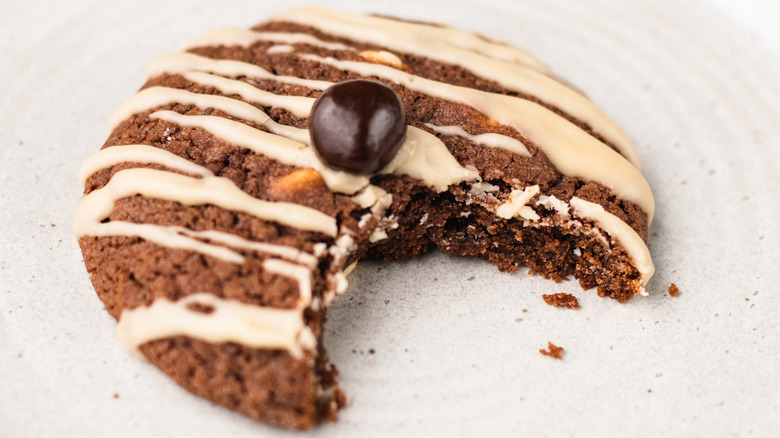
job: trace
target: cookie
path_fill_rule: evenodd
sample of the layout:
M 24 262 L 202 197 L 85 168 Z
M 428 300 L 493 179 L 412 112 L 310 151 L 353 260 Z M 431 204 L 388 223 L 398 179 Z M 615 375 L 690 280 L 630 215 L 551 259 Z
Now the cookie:
M 654 269 L 646 243 L 654 197 L 640 171 L 637 153 L 625 133 L 579 91 L 521 49 L 443 26 L 312 8 L 291 10 L 251 29 L 221 29 L 193 41 L 184 52 L 164 56 L 151 64 L 144 88 L 116 111 L 104 147 L 81 167 L 84 195 L 76 209 L 75 230 L 95 291 L 117 323 L 120 340 L 189 391 L 260 421 L 299 430 L 333 418 L 345 402 L 322 344 L 327 306 L 348 288 L 346 274 L 360 259 L 408 260 L 435 247 L 447 254 L 480 257 L 509 272 L 527 265 L 533 273 L 558 281 L 571 277 L 600 294 L 624 302 L 642 292 Z

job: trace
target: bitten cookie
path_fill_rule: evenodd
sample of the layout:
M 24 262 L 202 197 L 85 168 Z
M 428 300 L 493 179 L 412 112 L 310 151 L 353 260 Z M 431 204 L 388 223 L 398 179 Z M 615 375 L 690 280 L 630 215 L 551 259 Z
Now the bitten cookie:
M 446 254 L 480 257 L 509 272 L 524 266 L 555 281 L 574 276 L 585 287 L 624 303 L 643 291 L 654 269 L 645 241 L 653 212 L 653 194 L 640 172 L 637 153 L 626 135 L 581 93 L 522 50 L 448 27 L 312 8 L 291 10 L 251 29 L 221 29 L 193 41 L 184 52 L 165 56 L 151 64 L 144 88 L 116 111 L 103 149 L 84 163 L 80 173 L 85 195 L 78 204 L 74 227 L 96 292 L 118 324 L 119 339 L 191 392 L 263 422 L 304 430 L 324 419 L 333 419 L 346 400 L 335 383 L 335 369 L 328 363 L 322 341 L 327 306 L 347 288 L 345 272 L 363 257 L 405 260 L 437 247 Z

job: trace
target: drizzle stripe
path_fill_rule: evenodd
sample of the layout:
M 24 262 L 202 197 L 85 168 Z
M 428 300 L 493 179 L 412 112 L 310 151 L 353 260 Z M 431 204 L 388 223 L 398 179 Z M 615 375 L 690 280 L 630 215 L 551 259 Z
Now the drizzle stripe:
M 198 231 L 194 231 L 187 229 L 180 229 L 179 232 L 195 238 L 206 239 L 225 244 L 235 248 L 265 253 L 285 259 L 305 266 L 311 269 L 315 268 L 318 263 L 318 258 L 310 254 L 292 247 L 248 240 L 232 234 L 214 230 Z
M 317 8 L 302 8 L 292 10 L 277 16 L 277 20 L 289 21 L 310 26 L 329 34 L 359 42 L 372 44 L 405 53 L 411 53 L 442 62 L 466 67 L 478 76 L 494 81 L 508 89 L 530 95 L 558 108 L 586 123 L 613 143 L 630 162 L 639 168 L 639 157 L 629 138 L 620 128 L 587 98 L 540 71 L 544 67 L 539 61 L 519 50 L 489 42 L 474 35 L 449 28 L 412 23 L 378 17 L 353 14 Z M 511 61 L 502 60 L 501 57 L 513 59 Z
M 655 270 L 648 247 L 637 232 L 618 217 L 606 211 L 601 205 L 584 200 L 575 196 L 571 199 L 570 204 L 577 215 L 583 218 L 587 218 L 594 221 L 598 227 L 607 232 L 614 240 L 619 242 L 633 260 L 640 273 L 642 280 L 642 285 L 645 286 L 653 274 Z
M 305 326 L 300 309 L 288 310 L 256 306 L 229 299 L 221 299 L 210 294 L 197 293 L 174 302 L 164 298 L 158 298 L 149 306 L 123 311 L 117 325 L 117 333 L 120 341 L 132 351 L 140 355 L 139 346 L 149 341 L 180 335 L 184 335 L 214 343 L 229 342 L 236 342 L 249 347 L 276 349 L 286 349 L 296 357 L 302 357 L 301 339 Z M 189 309 L 193 303 L 208 306 L 214 310 L 209 315 Z
M 82 164 L 79 174 L 79 179 L 83 187 L 88 177 L 100 170 L 105 169 L 124 162 L 132 162 L 148 164 L 159 164 L 172 169 L 202 177 L 214 176 L 211 171 L 188 160 L 159 148 L 151 146 L 135 144 L 137 145 L 125 145 L 108 147 L 91 156 Z
M 315 99 L 306 97 L 279 95 L 261 90 L 245 82 L 229 79 L 219 76 L 201 72 L 188 72 L 183 74 L 185 78 L 199 84 L 210 86 L 217 89 L 226 95 L 235 94 L 240 96 L 247 101 L 254 102 L 267 107 L 279 107 L 288 111 L 298 118 L 308 118 L 310 114 L 311 108 Z
M 147 70 L 147 77 L 153 77 L 164 73 L 179 74 L 194 71 L 206 72 L 234 78 L 243 76 L 280 82 L 303 86 L 315 90 L 323 90 L 333 84 L 325 81 L 310 80 L 289 76 L 282 76 L 276 75 L 258 66 L 244 62 L 229 60 L 216 60 L 188 53 L 176 53 L 163 56 L 154 61 Z
M 432 134 L 408 125 L 404 144 L 393 159 L 380 173 L 385 174 L 403 174 L 419 179 L 439 192 L 446 191 L 450 185 L 461 182 L 477 180 L 480 176 L 477 171 L 467 169 L 461 166 L 448 150 L 442 141 Z
M 337 234 L 336 219 L 314 209 L 291 203 L 262 201 L 243 192 L 230 179 L 218 177 L 207 177 L 199 179 L 172 173 L 145 168 L 136 168 L 120 171 L 103 187 L 88 194 L 79 201 L 74 227 L 77 236 L 94 235 L 99 229 L 100 221 L 110 216 L 116 200 L 138 194 L 149 197 L 179 202 L 185 205 L 196 205 L 211 204 L 226 209 L 247 213 L 264 220 L 272 221 L 303 230 L 318 232 L 333 237 Z
M 312 292 L 311 269 L 277 259 L 265 259 L 263 266 L 266 271 L 289 277 L 295 280 L 298 284 L 299 289 L 298 308 L 304 308 L 311 302 L 312 296 Z
M 239 264 L 244 263 L 245 257 L 231 249 L 203 242 L 195 238 L 197 234 L 188 236 L 183 233 L 184 229 L 180 227 L 149 224 L 142 224 L 123 221 L 112 221 L 105 223 L 91 221 L 88 226 L 82 226 L 76 229 L 79 238 L 88 235 L 96 237 L 111 236 L 135 236 L 164 247 L 192 251 L 217 258 L 226 262 Z M 82 219 L 77 211 L 76 220 Z
M 530 157 L 531 154 L 523 143 L 511 137 L 495 133 L 486 133 L 474 135 L 470 134 L 459 126 L 437 126 L 426 122 L 425 126 L 431 129 L 435 132 L 447 136 L 458 136 L 466 139 L 474 143 L 490 147 L 496 147 L 524 156 Z
M 122 121 L 133 115 L 152 108 L 172 104 L 194 105 L 203 108 L 212 108 L 219 109 L 235 117 L 256 123 L 264 127 L 273 133 L 296 141 L 300 143 L 309 143 L 309 131 L 277 123 L 263 111 L 251 105 L 235 99 L 227 97 L 194 93 L 184 90 L 173 88 L 156 86 L 142 90 L 121 105 L 112 118 L 110 129 L 112 130 Z

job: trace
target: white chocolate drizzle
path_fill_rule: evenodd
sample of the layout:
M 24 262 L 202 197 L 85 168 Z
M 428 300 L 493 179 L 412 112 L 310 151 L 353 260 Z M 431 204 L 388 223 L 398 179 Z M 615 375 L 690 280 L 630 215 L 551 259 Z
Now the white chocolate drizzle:
M 284 44 L 279 44 L 270 47 L 266 50 L 266 54 L 292 53 L 295 49 L 293 46 Z
M 112 129 L 126 118 L 149 109 L 173 103 L 177 103 L 221 110 L 234 117 L 257 123 L 268 129 L 273 135 L 255 129 L 230 120 L 213 116 L 186 116 L 170 111 L 154 112 L 151 117 L 173 122 L 183 126 L 195 126 L 206 130 L 231 143 L 271 157 L 286 164 L 316 168 L 331 190 L 351 194 L 369 184 L 368 177 L 338 171 L 322 164 L 311 149 L 309 131 L 276 123 L 264 112 L 249 104 L 226 97 L 198 94 L 183 90 L 165 87 L 150 87 L 140 92 L 123 104 L 112 119 Z M 405 174 L 417 178 L 440 192 L 446 190 L 448 186 L 468 179 L 476 179 L 480 176 L 475 172 L 464 168 L 456 161 L 438 138 L 416 128 L 409 126 L 404 144 L 393 161 L 381 173 Z M 284 138 L 292 140 L 298 143 L 286 142 Z
M 335 191 L 348 194 L 355 193 L 369 184 L 369 177 L 358 175 L 332 169 L 323 164 L 317 157 L 312 149 L 305 144 L 280 136 L 258 130 L 243 123 L 216 116 L 187 116 L 171 111 L 157 111 L 150 116 L 182 126 L 201 128 L 233 145 L 245 148 L 272 158 L 282 163 L 295 166 L 314 168 L 320 173 L 327 186 Z
M 376 205 L 379 200 L 385 197 L 390 196 L 385 190 L 377 186 L 369 185 L 364 189 L 360 192 L 352 197 L 351 199 L 362 208 L 367 208 Z
M 263 253 L 282 258 L 305 266 L 311 269 L 317 267 L 318 260 L 315 256 L 291 247 L 247 240 L 233 234 L 223 232 L 215 230 L 194 231 L 181 227 L 176 227 L 169 227 L 180 234 L 199 239 L 204 239 L 227 245 L 233 248 Z M 164 246 L 171 246 L 164 243 L 163 241 Z
M 540 195 L 538 200 L 536 204 L 545 208 L 556 211 L 556 214 L 564 216 L 568 215 L 569 207 L 566 202 L 561 200 L 554 196 Z
M 228 262 L 243 263 L 244 257 L 238 253 L 219 246 L 211 245 L 201 241 L 205 239 L 240 249 L 265 253 L 280 257 L 313 268 L 318 264 L 318 258 L 312 255 L 291 247 L 251 241 L 232 234 L 214 230 L 194 231 L 183 227 L 133 223 L 117 221 L 100 225 L 102 235 L 121 235 L 142 237 L 164 246 L 191 250 L 216 257 Z M 89 175 L 123 162 L 130 162 L 152 164 L 159 164 L 172 169 L 205 177 L 214 175 L 205 168 L 162 149 L 144 145 L 122 145 L 105 148 L 85 161 L 80 170 L 80 178 L 83 185 Z
M 299 289 L 298 308 L 304 308 L 312 301 L 312 294 L 311 269 L 302 266 L 277 259 L 265 259 L 263 267 L 266 271 L 289 277 L 293 279 L 298 283 Z
M 437 126 L 426 122 L 425 126 L 431 129 L 435 132 L 447 136 L 458 136 L 480 145 L 500 148 L 517 154 L 523 156 L 531 157 L 531 154 L 523 143 L 518 140 L 508 136 L 495 133 L 486 133 L 474 135 L 468 133 L 461 126 Z
M 214 176 L 208 169 L 159 148 L 140 144 L 108 147 L 86 161 L 79 175 L 83 185 L 93 173 L 126 162 L 160 165 L 185 175 L 145 168 L 118 171 L 106 185 L 83 197 L 77 209 L 74 225 L 76 236 L 137 236 L 160 245 L 194 251 L 234 263 L 243 263 L 246 258 L 240 251 L 256 251 L 272 257 L 263 259 L 263 270 L 295 280 L 300 294 L 295 309 L 268 308 L 198 293 L 179 300 L 157 299 L 151 306 L 123 311 L 118 324 L 119 337 L 135 352 L 144 342 L 182 334 L 212 342 L 236 342 L 252 347 L 285 349 L 298 358 L 316 347 L 316 339 L 304 322 L 303 309 L 327 305 L 348 286 L 343 271 L 328 275 L 330 287 L 321 298 L 312 298 L 312 271 L 327 253 L 339 270 L 355 248 L 354 230 L 337 229 L 336 219 L 314 209 L 290 203 L 264 201 L 246 194 L 228 179 Z M 523 139 L 539 147 L 562 174 L 597 181 L 643 209 L 652 221 L 653 195 L 638 169 L 640 160 L 626 135 L 589 100 L 557 79 L 545 65 L 521 50 L 449 28 L 303 7 L 278 16 L 277 20 L 299 23 L 354 42 L 387 48 L 357 52 L 369 62 L 345 61 L 307 54 L 296 55 L 301 59 L 327 65 L 367 77 L 378 77 L 430 96 L 473 107 L 490 118 L 519 132 Z M 280 124 L 254 105 L 284 109 L 299 119 L 309 117 L 314 98 L 276 95 L 253 86 L 252 81 L 272 81 L 323 91 L 331 82 L 278 75 L 256 65 L 232 60 L 216 60 L 189 53 L 163 56 L 151 65 L 147 75 L 178 74 L 195 83 L 216 89 L 226 96 L 236 95 L 250 104 L 228 97 L 201 94 L 165 87 L 148 87 L 120 107 L 111 122 L 111 130 L 135 114 L 176 103 L 216 109 L 235 118 L 261 126 L 269 132 L 219 116 L 185 115 L 169 110 L 155 111 L 150 118 L 204 130 L 224 141 L 292 166 L 316 169 L 332 191 L 348 194 L 362 208 L 373 207 L 360 221 L 361 230 L 386 209 L 393 197 L 370 183 L 370 177 L 333 170 L 322 163 L 312 151 L 308 130 Z M 104 220 L 110 216 L 118 199 L 136 195 L 178 202 L 184 205 L 211 205 L 336 238 L 329 248 L 323 244 L 313 255 L 291 247 L 258 242 L 216 230 L 196 231 L 181 227 Z M 403 146 L 381 174 L 409 175 L 441 193 L 454 184 L 470 181 L 473 198 L 490 204 L 500 218 L 522 217 L 527 225 L 539 224 L 541 218 L 528 204 L 539 192 L 538 186 L 512 190 L 507 201 L 497 206 L 499 188 L 482 182 L 476 169 L 461 166 L 438 137 L 409 125 Z M 565 118 L 530 100 L 450 85 L 400 71 L 404 66 L 399 54 L 411 54 L 461 66 L 508 89 L 532 96 L 582 121 L 617 147 L 622 156 Z M 568 215 L 569 207 L 580 218 L 590 220 L 633 258 L 645 286 L 654 270 L 646 244 L 630 226 L 598 205 L 575 197 L 568 203 L 541 195 L 535 205 Z M 259 41 L 273 43 L 267 53 L 290 53 L 306 46 L 333 51 L 356 51 L 355 47 L 337 42 L 325 41 L 303 33 L 261 32 L 242 29 L 221 29 L 194 40 L 188 47 L 231 45 L 248 46 Z M 512 137 L 495 133 L 471 134 L 461 127 L 425 125 L 442 136 L 459 136 L 471 142 L 530 157 L 526 144 Z M 371 243 L 388 237 L 386 231 L 399 226 L 389 217 L 368 235 Z M 191 308 L 195 303 L 210 309 L 205 313 Z
M 128 100 L 117 110 L 110 123 L 111 131 L 122 121 L 135 114 L 157 107 L 176 103 L 197 106 L 201 108 L 212 108 L 221 110 L 237 118 L 256 123 L 264 127 L 274 134 L 302 143 L 309 142 L 309 131 L 277 123 L 261 110 L 251 105 L 238 100 L 226 97 L 194 93 L 184 90 L 173 88 L 156 86 L 142 90 Z
M 504 61 L 526 66 L 541 71 L 550 71 L 547 67 L 534 57 L 520 49 L 503 43 L 492 42 L 472 33 L 455 29 L 449 27 L 403 21 L 375 16 L 353 14 L 313 7 L 291 9 L 276 16 L 277 21 L 294 22 L 310 26 L 332 35 L 340 36 L 349 40 L 363 42 L 407 53 L 415 53 L 431 59 L 457 64 L 470 63 L 472 54 L 480 55 L 486 58 Z
M 146 342 L 175 336 L 184 335 L 213 343 L 234 342 L 250 347 L 274 349 L 286 349 L 295 357 L 302 357 L 304 350 L 312 350 L 313 335 L 304 323 L 300 309 L 279 309 L 246 304 L 236 300 L 219 298 L 208 293 L 197 293 L 178 300 L 174 302 L 165 298 L 158 298 L 148 307 L 142 307 L 123 311 L 117 325 L 117 333 L 121 342 L 136 354 L 140 355 L 139 347 Z M 196 304 L 208 307 L 211 312 L 205 313 L 190 308 Z
M 540 218 L 536 212 L 530 207 L 526 205 L 535 195 L 539 193 L 540 189 L 538 185 L 526 187 L 523 191 L 515 189 L 511 191 L 509 201 L 497 207 L 496 214 L 500 217 L 506 219 L 510 219 L 516 216 L 519 216 L 527 220 L 539 220 Z
M 447 149 L 445 145 L 435 136 L 415 127 L 408 126 L 404 144 L 393 159 L 380 173 L 385 174 L 396 174 L 407 175 L 422 181 L 439 192 L 446 191 L 450 185 L 465 181 L 471 181 L 479 179 L 479 172 L 462 167 Z
M 637 168 L 619 154 L 566 119 L 533 102 L 509 96 L 484 92 L 474 89 L 454 86 L 406 73 L 383 65 L 325 58 L 314 55 L 300 55 L 304 59 L 311 60 L 365 76 L 376 76 L 402 85 L 407 88 L 434 97 L 471 106 L 500 123 L 514 128 L 541 149 L 559 172 L 565 175 L 596 181 L 611 189 L 619 196 L 640 206 L 648 214 L 648 223 L 652 220 L 654 205 L 653 197 L 648 184 Z
M 541 147 L 561 172 L 569 176 L 581 177 L 600 182 L 623 197 L 636 203 L 646 211 L 651 220 L 653 207 L 652 196 L 646 183 L 638 172 L 625 171 L 619 163 L 624 159 L 617 154 L 609 155 L 612 151 L 580 129 L 572 124 L 561 123 L 560 117 L 540 106 L 524 101 L 526 105 L 516 104 L 512 106 L 511 101 L 523 101 L 509 96 L 493 96 L 506 99 L 489 99 L 481 105 L 472 105 L 500 122 L 514 127 L 536 144 Z M 528 59 L 520 60 L 523 56 L 517 56 L 518 50 L 501 44 L 492 43 L 474 35 L 450 29 L 406 23 L 374 17 L 366 17 L 310 8 L 295 10 L 277 17 L 277 19 L 300 22 L 318 27 L 323 21 L 332 20 L 349 22 L 350 26 L 374 20 L 380 25 L 377 32 L 390 32 L 394 38 L 382 37 L 382 43 L 387 47 L 387 39 L 396 40 L 396 32 L 382 26 L 391 26 L 395 30 L 407 25 L 427 32 L 430 27 L 433 41 L 465 40 L 469 43 L 457 42 L 458 47 L 493 58 L 515 63 L 528 64 Z M 187 64 L 184 70 L 210 71 L 235 76 L 245 75 L 278 80 L 283 82 L 290 81 L 316 89 L 317 85 L 326 86 L 320 81 L 313 81 L 283 76 L 276 76 L 261 68 L 249 64 L 232 61 L 216 61 L 190 54 L 178 54 L 174 64 Z M 397 75 L 387 74 L 390 69 L 384 66 L 386 70 L 378 70 L 349 61 L 337 61 L 330 58 L 326 59 L 310 55 L 303 58 L 327 63 L 343 69 L 348 65 L 355 67 L 346 69 L 367 75 L 377 75 L 409 86 L 409 82 L 434 82 L 396 71 Z M 173 72 L 177 69 L 182 70 L 183 66 L 171 65 L 172 57 L 163 57 L 150 70 L 150 74 L 156 74 L 164 71 Z M 511 117 L 508 124 L 506 114 L 521 114 L 526 117 L 526 112 L 517 110 L 530 108 L 535 115 L 538 123 L 517 123 L 519 117 Z M 465 104 L 472 102 L 480 103 L 488 93 L 467 89 L 473 96 L 466 94 L 474 99 L 453 99 Z M 584 166 L 572 163 L 579 163 L 581 158 L 596 155 Z M 622 152 L 627 156 L 637 155 L 630 145 Z M 485 105 L 499 108 L 498 114 L 485 111 Z M 301 16 L 317 17 L 317 23 L 308 23 L 309 18 L 297 19 Z M 606 163 L 594 171 L 590 171 L 594 162 Z M 340 30 L 330 27 L 324 30 L 338 35 Z M 572 149 L 580 149 L 580 153 L 575 153 L 572 159 L 565 159 L 572 156 Z M 250 32 L 254 38 L 263 32 Z M 602 172 L 605 167 L 613 169 L 609 172 Z M 556 136 L 552 134 L 557 132 L 565 134 Z M 590 141 L 577 141 L 590 137 Z M 432 58 L 436 59 L 435 54 L 427 54 Z M 425 45 L 415 40 L 415 45 Z M 634 183 L 626 186 L 622 182 Z M 598 154 L 597 149 L 605 150 Z M 612 177 L 603 175 L 612 173 Z M 353 39 L 362 40 L 352 35 Z M 563 149 L 556 154 L 556 149 Z M 570 147 L 559 147 L 566 144 Z M 444 98 L 449 96 L 436 96 Z
M 307 59 L 366 76 L 377 76 L 400 84 L 410 89 L 436 97 L 468 105 L 484 113 L 498 122 L 514 128 L 540 148 L 562 174 L 597 181 L 608 187 L 621 197 L 639 205 L 648 214 L 648 222 L 652 221 L 654 202 L 649 186 L 639 171 L 623 157 L 572 123 L 538 104 L 514 97 L 484 92 L 474 89 L 453 86 L 409 74 L 383 65 L 339 60 L 311 55 L 302 55 L 302 59 Z M 235 61 L 214 60 L 196 55 L 183 53 L 164 56 L 154 63 L 148 74 L 181 73 L 192 71 L 216 73 L 231 77 L 248 76 L 294 83 L 316 89 L 323 89 L 333 84 L 328 82 L 307 80 L 285 76 L 277 76 L 259 67 L 246 63 Z
M 556 107 L 591 126 L 596 131 L 612 142 L 630 162 L 639 167 L 638 155 L 626 134 L 585 96 L 549 76 L 549 69 L 533 57 L 515 48 L 491 42 L 472 34 L 445 27 L 413 23 L 373 16 L 360 15 L 312 7 L 294 9 L 278 15 L 275 19 L 307 25 L 332 35 L 363 43 L 373 44 L 403 53 L 409 53 L 446 63 L 463 66 L 480 77 L 494 81 L 508 89 L 530 95 Z
M 432 159 L 418 165 L 417 157 L 425 158 L 412 151 L 402 151 L 397 155 L 415 158 L 415 160 L 406 160 L 406 166 L 395 166 L 393 163 L 379 173 L 401 173 L 417 178 L 440 191 L 446 190 L 447 185 L 477 178 L 477 173 L 461 167 L 452 157 L 443 145 L 433 136 L 425 140 L 431 150 L 427 155 L 442 157 L 443 160 Z M 367 179 L 362 177 L 332 170 L 322 165 L 320 161 L 313 153 L 307 154 L 295 154 L 291 156 L 284 154 L 286 158 L 282 158 L 282 151 L 278 150 L 276 154 L 271 156 L 287 164 L 296 164 L 314 168 L 321 172 L 328 187 L 336 191 L 349 194 L 354 193 L 367 185 Z M 252 75 L 255 66 L 235 61 L 218 61 L 192 54 L 178 54 L 185 55 L 181 59 L 187 64 L 187 68 L 198 72 L 209 71 L 218 71 L 222 74 L 234 77 L 245 75 Z M 510 97 L 481 92 L 477 90 L 461 88 L 409 75 L 382 65 L 350 62 L 349 66 L 361 65 L 371 69 L 372 66 L 405 76 L 406 82 L 415 82 L 426 81 L 431 84 L 438 84 L 446 89 L 463 90 L 477 93 L 481 96 L 504 98 L 521 103 L 532 105 L 541 113 L 546 113 L 566 123 L 566 120 L 533 103 Z M 511 152 L 518 153 L 526 156 L 531 155 L 522 143 L 510 137 L 487 133 L 472 137 L 484 144 L 494 147 L 501 147 Z M 234 140 L 237 136 L 249 138 L 239 133 L 243 132 L 248 133 L 247 129 L 239 127 L 237 122 L 215 120 L 208 123 L 211 128 L 221 124 L 220 134 L 202 124 L 197 125 L 227 140 L 237 144 Z M 159 73 L 165 72 L 191 74 L 180 67 L 168 67 L 170 55 L 159 59 L 160 66 L 149 70 Z M 571 125 L 576 133 L 582 134 L 585 139 L 597 143 L 596 150 L 604 149 L 620 162 L 624 161 L 621 156 L 605 146 L 600 142 L 582 131 L 578 127 Z M 449 135 L 460 135 L 465 138 L 472 139 L 470 135 L 462 129 L 458 131 L 444 127 L 444 131 Z M 419 140 L 426 135 L 422 131 L 416 132 L 409 126 L 407 138 Z M 299 140 L 303 140 L 305 136 L 302 132 L 295 132 L 292 127 L 287 133 Z M 265 79 L 278 78 L 287 78 L 280 76 L 275 76 L 265 70 L 259 69 L 266 74 Z M 176 119 L 171 121 L 181 124 L 187 119 L 169 114 L 169 116 Z M 220 83 L 212 79 L 209 85 L 218 86 L 228 86 L 227 82 Z M 325 87 L 332 85 L 332 83 L 317 81 L 317 84 L 308 85 Z M 334 60 L 315 57 L 319 62 L 338 63 Z M 565 161 L 567 150 L 557 154 Z M 396 77 L 389 78 L 408 86 L 409 85 Z M 461 101 L 467 104 L 469 96 L 464 96 Z M 137 112 L 145 106 L 141 105 L 133 109 Z M 131 110 L 125 110 L 121 113 L 126 116 Z M 230 125 L 236 128 L 236 131 L 223 125 Z M 438 168 L 430 168 L 431 164 L 436 164 Z M 509 108 L 505 113 L 510 113 L 514 110 Z M 430 89 L 421 90 L 416 91 L 430 92 Z M 347 69 L 351 69 L 343 65 L 336 65 Z M 447 166 L 442 166 L 438 164 L 446 162 Z M 252 149 L 258 152 L 268 154 L 257 149 Z M 186 116 L 190 117 L 209 117 L 207 116 Z M 232 91 L 227 89 L 223 91 L 228 93 Z M 591 161 L 598 162 L 598 160 L 591 158 Z M 454 96 L 437 96 L 445 98 Z M 248 147 L 247 142 L 241 146 Z M 640 175 L 641 182 L 646 183 Z M 284 103 L 277 101 L 285 108 Z M 567 145 L 564 139 L 561 144 Z M 520 121 L 520 116 L 514 118 Z M 234 80 L 231 85 L 236 86 Z M 632 169 L 636 175 L 637 170 Z M 377 72 L 369 72 L 369 75 Z
M 308 144 L 295 141 L 287 138 L 257 130 L 245 124 L 216 116 L 185 116 L 172 111 L 159 111 L 151 114 L 150 118 L 157 118 L 184 126 L 201 128 L 230 143 L 270 157 L 289 165 L 314 168 L 320 173 L 327 186 L 332 190 L 340 193 L 353 194 L 369 185 L 369 177 L 332 169 L 322 163 Z M 478 173 L 464 168 L 454 159 L 445 146 L 437 137 L 409 125 L 404 143 L 394 159 L 379 173 L 389 173 L 407 175 L 418 179 L 440 192 L 461 181 L 478 179 Z M 296 131 L 293 135 L 300 139 L 304 135 Z M 243 104 L 261 113 L 251 105 Z M 299 131 L 309 131 L 290 128 Z
M 98 171 L 125 162 L 130 162 L 150 164 L 159 164 L 172 169 L 202 177 L 214 176 L 211 171 L 190 161 L 162 149 L 145 145 L 123 145 L 106 148 L 91 156 L 82 164 L 79 174 L 79 180 L 83 186 L 89 177 Z
M 655 270 L 650 253 L 647 246 L 637 232 L 622 220 L 616 216 L 606 211 L 601 205 L 584 200 L 575 196 L 570 200 L 570 204 L 575 213 L 580 217 L 594 221 L 598 227 L 602 229 L 612 237 L 615 241 L 619 242 L 626 252 L 633 260 L 641 276 L 643 286 L 647 285 Z
M 164 73 L 175 74 L 181 74 L 194 71 L 210 73 L 233 78 L 244 76 L 257 79 L 270 80 L 297 85 L 316 90 L 323 90 L 333 84 L 325 81 L 310 80 L 289 76 L 282 76 L 276 75 L 258 66 L 243 62 L 231 60 L 216 60 L 189 53 L 176 53 L 163 56 L 154 61 L 147 70 L 147 77 L 153 77 Z
M 266 107 L 277 107 L 285 109 L 298 118 L 308 118 L 315 99 L 301 96 L 290 96 L 274 94 L 257 88 L 247 83 L 207 73 L 193 71 L 182 74 L 185 78 L 199 84 L 214 87 L 226 95 L 236 94 L 248 101 L 260 104 Z
M 247 213 L 261 219 L 275 222 L 299 229 L 317 232 L 330 236 L 336 236 L 336 219 L 314 209 L 291 203 L 264 201 L 253 197 L 240 190 L 230 179 L 217 177 L 194 178 L 173 173 L 145 168 L 135 168 L 117 172 L 105 186 L 83 197 L 78 204 L 74 221 L 74 229 L 77 237 L 89 235 L 95 236 L 114 235 L 106 232 L 108 223 L 100 222 L 109 217 L 113 210 L 115 201 L 122 198 L 137 195 L 178 202 L 184 205 L 200 205 L 211 204 L 229 210 Z

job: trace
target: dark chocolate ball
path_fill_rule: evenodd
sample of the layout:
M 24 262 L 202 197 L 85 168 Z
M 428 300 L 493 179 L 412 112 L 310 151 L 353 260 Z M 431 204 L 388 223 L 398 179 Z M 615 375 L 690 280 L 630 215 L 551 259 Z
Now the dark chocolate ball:
M 309 121 L 311 139 L 315 150 L 322 161 L 332 168 L 358 174 L 371 174 L 380 170 L 388 164 L 397 153 L 405 138 L 406 126 L 405 112 L 400 98 L 387 86 L 379 82 L 368 80 L 351 80 L 336 84 L 328 88 L 318 97 L 313 105 Z

